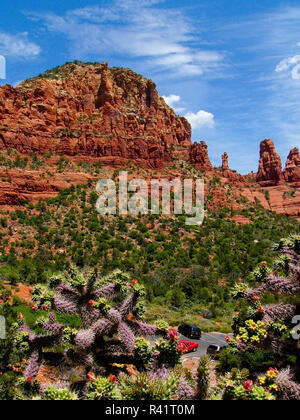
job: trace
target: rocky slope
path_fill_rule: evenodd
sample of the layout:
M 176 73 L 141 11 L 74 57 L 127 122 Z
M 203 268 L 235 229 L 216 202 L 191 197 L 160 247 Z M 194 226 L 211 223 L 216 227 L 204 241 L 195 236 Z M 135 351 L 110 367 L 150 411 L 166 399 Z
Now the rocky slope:
M 154 176 L 170 177 L 175 165 L 179 168 L 175 176 L 188 175 L 181 169 L 186 164 L 196 168 L 194 175 L 202 176 L 205 171 L 207 183 L 214 182 L 216 177 L 220 177 L 221 186 L 215 189 L 212 206 L 216 208 L 224 206 L 239 208 L 242 196 L 253 202 L 258 200 L 264 207 L 280 213 L 299 218 L 300 208 L 299 188 L 300 184 L 300 159 L 297 147 L 290 152 L 283 172 L 282 163 L 272 140 L 266 139 L 261 143 L 258 173 L 243 177 L 229 167 L 227 152 L 222 155 L 222 169 L 214 169 L 209 159 L 206 142 L 192 143 L 190 125 L 187 120 L 176 115 L 159 95 L 153 82 L 127 69 L 108 68 L 107 63 L 86 64 L 76 62 L 53 69 L 33 79 L 27 80 L 15 88 L 8 85 L 0 88 L 0 205 L 14 205 L 25 199 L 33 201 L 55 196 L 59 191 L 72 185 L 87 184 L 103 175 L 104 168 L 118 169 L 136 165 L 133 171 L 143 168 L 147 171 L 147 177 Z M 228 188 L 232 190 L 230 200 L 226 194 Z

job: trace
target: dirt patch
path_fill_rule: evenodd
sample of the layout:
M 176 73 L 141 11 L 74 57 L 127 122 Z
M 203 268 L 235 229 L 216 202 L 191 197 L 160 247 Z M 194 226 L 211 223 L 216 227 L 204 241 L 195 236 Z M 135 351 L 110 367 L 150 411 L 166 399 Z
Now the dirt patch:
M 12 295 L 12 296 L 16 296 L 20 298 L 22 300 L 26 302 L 30 305 L 32 304 L 32 298 L 31 294 L 32 290 L 32 287 L 22 284 L 18 284 L 16 287 L 12 288 L 11 287 L 7 282 L 4 282 L 4 287 L 8 289 L 11 289 Z
M 232 221 L 239 225 L 247 225 L 252 223 L 251 220 L 250 220 L 244 216 L 240 215 L 236 215 L 231 218 Z
M 199 364 L 199 360 L 197 359 L 192 358 L 188 358 L 183 360 L 182 364 L 184 368 L 189 370 L 194 374 L 192 375 L 197 375 L 197 372 Z
M 24 301 L 25 301 L 29 304 L 32 304 L 32 298 L 31 294 L 32 290 L 32 287 L 21 284 L 20 283 L 17 287 L 16 291 L 13 292 L 13 295 L 17 296 Z

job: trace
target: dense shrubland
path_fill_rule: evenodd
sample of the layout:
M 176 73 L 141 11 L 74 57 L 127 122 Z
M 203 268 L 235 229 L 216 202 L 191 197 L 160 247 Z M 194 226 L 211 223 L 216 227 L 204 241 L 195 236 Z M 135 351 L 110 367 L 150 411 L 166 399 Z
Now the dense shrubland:
M 224 208 L 216 212 L 209 211 L 204 223 L 200 228 L 185 226 L 185 217 L 167 218 L 157 216 L 127 217 L 103 217 L 96 214 L 95 203 L 98 197 L 90 187 L 73 187 L 60 193 L 58 197 L 34 205 L 29 204 L 9 213 L 2 213 L 0 235 L 0 260 L 4 266 L 0 268 L 0 275 L 14 286 L 20 282 L 28 284 L 46 283 L 52 273 L 63 270 L 73 263 L 79 267 L 98 266 L 103 276 L 113 270 L 120 269 L 140 278 L 146 289 L 147 321 L 153 321 L 164 316 L 173 326 L 183 320 L 187 321 L 196 320 L 204 330 L 230 331 L 231 315 L 242 303 L 234 303 L 230 295 L 230 288 L 241 278 L 246 278 L 263 257 L 268 263 L 272 260 L 274 253 L 271 249 L 272 244 L 281 238 L 300 231 L 298 222 L 266 211 L 259 207 L 250 207 L 241 212 L 253 223 L 245 226 L 239 226 L 229 220 L 236 212 Z M 270 303 L 275 303 L 277 298 L 267 294 L 264 298 Z

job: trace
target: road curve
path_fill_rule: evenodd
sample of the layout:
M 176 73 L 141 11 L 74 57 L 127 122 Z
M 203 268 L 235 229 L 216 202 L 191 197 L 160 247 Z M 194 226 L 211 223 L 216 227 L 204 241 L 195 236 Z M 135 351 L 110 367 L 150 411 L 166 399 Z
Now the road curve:
M 207 349 L 210 345 L 214 345 L 225 346 L 226 342 L 225 338 L 230 334 L 212 333 L 202 333 L 202 336 L 200 340 L 196 340 L 187 338 L 182 335 L 179 335 L 179 340 L 189 340 L 198 343 L 199 345 L 197 352 L 193 352 L 182 356 L 184 357 L 182 358 L 199 358 L 207 353 Z M 147 337 L 147 338 L 153 345 L 155 342 L 159 337 Z

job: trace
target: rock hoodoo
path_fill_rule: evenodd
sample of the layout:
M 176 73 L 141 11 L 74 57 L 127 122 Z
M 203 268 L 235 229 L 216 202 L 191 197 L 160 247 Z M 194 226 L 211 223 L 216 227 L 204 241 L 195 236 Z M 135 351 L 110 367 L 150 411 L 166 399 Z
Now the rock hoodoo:
M 225 171 L 229 170 L 228 158 L 228 154 L 225 152 L 222 156 L 222 170 Z
M 262 186 L 274 186 L 282 184 L 284 180 L 282 172 L 282 163 L 280 157 L 276 151 L 274 143 L 271 139 L 266 139 L 261 143 L 260 148 L 260 156 L 258 173 L 256 179 L 257 182 Z
M 300 187 L 300 160 L 299 149 L 295 148 L 291 150 L 287 159 L 286 166 L 284 172 L 284 177 L 287 182 L 296 183 L 298 183 Z

